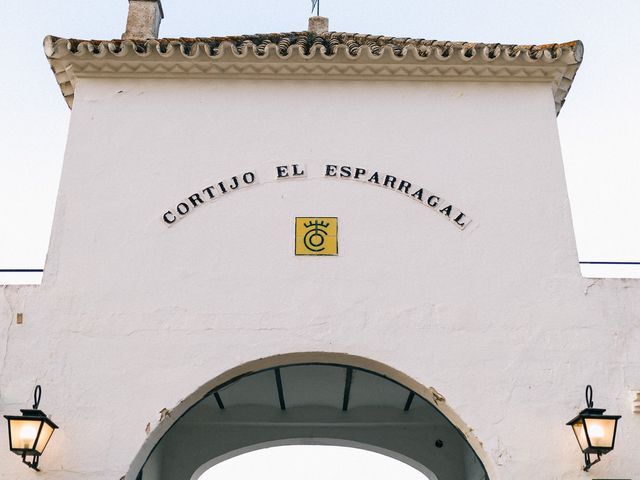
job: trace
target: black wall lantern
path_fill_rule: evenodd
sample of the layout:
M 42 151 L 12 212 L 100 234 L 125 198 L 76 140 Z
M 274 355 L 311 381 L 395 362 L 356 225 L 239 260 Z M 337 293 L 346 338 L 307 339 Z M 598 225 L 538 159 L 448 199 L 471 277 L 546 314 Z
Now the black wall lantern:
M 9 442 L 11 451 L 22 457 L 22 461 L 31 468 L 39 471 L 38 465 L 40 456 L 45 449 L 55 429 L 59 428 L 44 413 L 38 409 L 42 391 L 41 386 L 37 385 L 35 389 L 34 394 L 34 402 L 33 409 L 21 409 L 22 416 L 4 416 L 8 420 Z M 32 457 L 31 460 L 27 460 L 28 455 Z
M 587 408 L 583 410 L 574 418 L 567 425 L 571 426 L 585 458 L 585 464 L 584 471 L 588 471 L 592 465 L 599 462 L 602 456 L 614 449 L 618 420 L 622 417 L 619 415 L 604 415 L 605 409 L 593 408 L 593 389 L 589 384 L 586 388 L 586 398 Z M 595 455 L 598 457 L 593 461 L 591 461 L 591 455 Z

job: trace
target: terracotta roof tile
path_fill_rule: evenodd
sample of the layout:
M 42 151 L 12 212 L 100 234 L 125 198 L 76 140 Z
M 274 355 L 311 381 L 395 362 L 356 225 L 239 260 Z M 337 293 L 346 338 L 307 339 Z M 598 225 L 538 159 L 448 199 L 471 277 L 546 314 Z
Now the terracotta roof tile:
M 305 64 L 335 62 L 344 65 L 350 62 L 380 67 L 384 63 L 392 66 L 402 63 L 418 67 L 425 79 L 438 75 L 446 77 L 454 74 L 441 71 L 441 67 L 459 65 L 475 69 L 472 73 L 477 76 L 482 65 L 494 68 L 483 73 L 485 78 L 494 75 L 508 77 L 539 75 L 541 79 L 553 77 L 557 109 L 558 113 L 582 59 L 583 47 L 580 41 L 556 44 L 534 45 L 516 45 L 493 43 L 454 42 L 337 32 L 320 33 L 295 32 L 218 37 L 170 38 L 144 40 L 84 40 L 49 37 L 45 38 L 45 51 L 63 90 L 65 83 L 71 83 L 68 66 L 106 61 L 119 62 L 179 62 L 183 64 L 192 62 L 241 62 L 268 60 L 272 62 L 301 62 Z M 556 70 L 542 74 L 531 67 L 554 68 Z M 73 93 L 64 95 L 71 106 Z M 431 74 L 425 69 L 432 65 Z M 389 73 L 389 67 L 381 73 Z M 433 68 L 440 69 L 435 74 Z

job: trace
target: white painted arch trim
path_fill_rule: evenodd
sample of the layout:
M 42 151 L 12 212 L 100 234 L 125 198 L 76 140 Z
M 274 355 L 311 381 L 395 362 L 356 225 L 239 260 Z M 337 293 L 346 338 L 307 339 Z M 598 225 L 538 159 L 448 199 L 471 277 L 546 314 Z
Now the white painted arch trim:
M 209 381 L 187 396 L 172 411 L 172 415 L 167 417 L 150 433 L 132 462 L 124 480 L 135 480 L 138 473 L 142 468 L 158 443 L 177 421 L 216 388 L 236 378 L 269 369 L 299 364 L 338 364 L 371 371 L 379 374 L 411 390 L 431 404 L 456 428 L 460 431 L 483 465 L 490 480 L 499 480 L 492 461 L 473 431 L 448 405 L 445 398 L 433 388 L 425 386 L 404 373 L 386 364 L 364 357 L 334 352 L 297 352 L 271 356 L 244 363 L 225 372 Z

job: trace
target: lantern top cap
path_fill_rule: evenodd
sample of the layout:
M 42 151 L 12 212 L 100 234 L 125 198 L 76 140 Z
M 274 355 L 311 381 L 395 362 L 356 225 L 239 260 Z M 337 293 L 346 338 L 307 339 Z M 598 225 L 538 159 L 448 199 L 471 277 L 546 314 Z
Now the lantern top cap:
M 3 417 L 10 421 L 13 420 L 41 420 L 50 425 L 54 430 L 59 428 L 44 412 L 40 410 L 28 409 L 20 409 L 22 415 L 6 415 Z
M 38 409 L 20 409 L 21 412 L 23 416 L 31 416 L 42 417 L 46 417 L 46 414 L 42 411 Z
M 610 420 L 617 420 L 621 418 L 621 415 L 602 415 L 607 409 L 588 408 L 581 411 L 578 415 L 568 422 L 567 421 L 566 425 L 571 426 L 583 419 L 588 418 L 598 418 Z

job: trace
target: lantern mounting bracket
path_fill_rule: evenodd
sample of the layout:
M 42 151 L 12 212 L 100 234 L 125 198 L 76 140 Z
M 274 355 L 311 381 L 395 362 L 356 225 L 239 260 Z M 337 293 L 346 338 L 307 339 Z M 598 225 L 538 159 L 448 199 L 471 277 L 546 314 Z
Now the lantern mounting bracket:
M 585 398 L 587 406 L 587 408 L 593 408 L 593 389 L 591 385 L 587 385 L 585 392 Z
M 38 468 L 39 462 L 39 456 L 37 455 L 32 455 L 32 457 L 30 461 L 27 460 L 27 454 L 23 452 L 22 457 L 22 462 L 30 468 L 35 470 L 39 472 L 41 470 Z
M 596 460 L 592 461 L 591 462 L 591 457 L 589 453 L 584 453 L 585 459 L 585 466 L 583 467 L 583 471 L 588 472 L 592 466 L 601 461 L 601 456 L 598 452 Z
M 38 410 L 42 394 L 42 389 L 40 385 L 35 386 L 34 395 L 34 399 L 33 410 Z
M 597 410 L 593 408 L 593 389 L 591 385 L 587 385 L 585 392 L 585 397 L 587 408 L 582 412 L 587 412 Z M 589 453 L 585 453 L 585 466 L 583 467 L 583 471 L 588 472 L 591 467 L 595 464 L 601 461 L 601 457 L 600 453 L 596 453 L 597 457 L 595 461 L 591 461 L 591 456 Z M 602 410 L 595 413 L 602 415 L 601 414 L 606 410 Z

